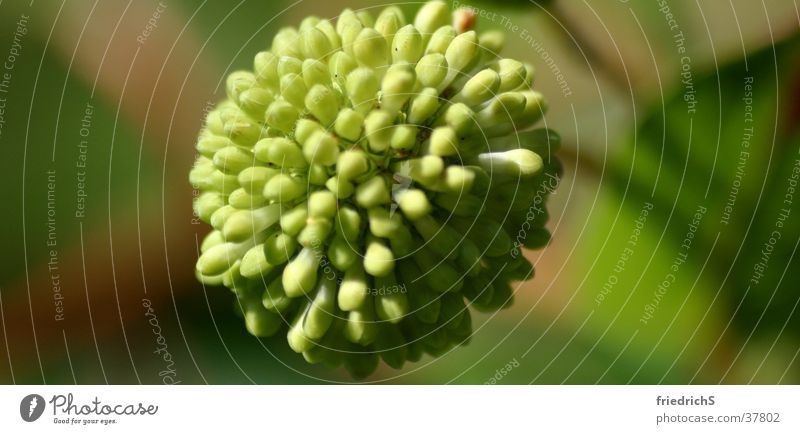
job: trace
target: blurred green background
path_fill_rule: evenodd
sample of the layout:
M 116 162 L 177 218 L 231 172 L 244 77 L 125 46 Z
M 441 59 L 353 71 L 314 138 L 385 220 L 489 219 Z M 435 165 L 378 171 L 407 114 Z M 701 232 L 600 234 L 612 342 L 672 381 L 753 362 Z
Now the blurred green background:
M 536 87 L 550 99 L 545 125 L 562 133 L 565 175 L 550 204 L 552 242 L 546 249 L 529 253 L 537 268 L 535 280 L 519 285 L 513 307 L 492 315 L 475 313 L 473 342 L 436 360 L 427 358 L 398 372 L 383 366 L 367 382 L 412 383 L 797 383 L 800 379 L 799 271 L 800 211 L 795 190 L 800 145 L 800 16 L 794 1 L 750 2 L 636 1 L 460 2 L 486 10 L 494 19 L 479 19 L 478 29 L 503 28 L 508 31 L 506 55 L 533 63 L 537 69 Z M 221 82 L 231 70 L 250 67 L 253 55 L 268 46 L 275 31 L 310 14 L 334 18 L 344 7 L 379 10 L 383 3 L 358 1 L 77 1 L 7 1 L 0 2 L 0 126 L 3 260 L 0 269 L 0 381 L 5 383 L 160 383 L 166 376 L 185 383 L 304 383 L 352 381 L 346 372 L 308 365 L 278 337 L 260 340 L 248 335 L 232 307 L 234 297 L 224 288 L 203 288 L 192 276 L 198 241 L 209 229 L 192 221 L 192 190 L 186 178 L 194 156 L 193 142 L 207 108 L 222 96 Z M 411 15 L 420 5 L 411 1 L 400 6 Z M 692 227 L 698 207 L 707 210 Z M 168 352 L 174 363 L 166 366 L 162 352 Z

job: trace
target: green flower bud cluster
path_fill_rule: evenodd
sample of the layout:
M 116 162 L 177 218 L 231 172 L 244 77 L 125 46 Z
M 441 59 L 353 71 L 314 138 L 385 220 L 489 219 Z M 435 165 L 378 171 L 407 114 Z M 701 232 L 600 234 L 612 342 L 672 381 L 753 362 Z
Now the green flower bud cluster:
M 214 228 L 202 243 L 195 274 L 203 284 L 228 286 L 236 295 L 248 331 L 259 338 L 285 330 L 290 347 L 310 362 L 345 367 L 356 377 L 365 377 L 377 367 L 380 359 L 396 369 L 427 354 L 436 356 L 468 341 L 472 331 L 469 307 L 492 312 L 511 303 L 514 282 L 532 278 L 533 266 L 520 254 L 511 254 L 521 246 L 539 248 L 549 240 L 543 203 L 549 191 L 540 187 L 562 170 L 554 154 L 560 140 L 553 131 L 533 128 L 547 109 L 542 95 L 532 89 L 534 67 L 499 55 L 503 42 L 502 33 L 470 31 L 471 22 L 454 16 L 443 1 L 430 1 L 410 23 L 397 7 L 388 7 L 374 18 L 367 13 L 344 10 L 335 23 L 316 17 L 305 18 L 297 28 L 282 28 L 275 36 L 270 50 L 256 54 L 253 70 L 232 72 L 226 82 L 227 98 L 209 113 L 196 145 L 199 154 L 189 179 L 201 192 L 194 202 L 195 213 Z

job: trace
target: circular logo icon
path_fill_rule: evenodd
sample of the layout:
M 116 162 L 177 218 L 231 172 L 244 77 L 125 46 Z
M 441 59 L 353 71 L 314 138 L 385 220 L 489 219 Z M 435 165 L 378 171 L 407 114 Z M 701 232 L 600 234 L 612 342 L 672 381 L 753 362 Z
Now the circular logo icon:
M 35 421 L 43 414 L 45 407 L 45 400 L 41 395 L 35 394 L 30 394 L 22 399 L 20 406 L 20 415 L 24 421 L 29 422 Z

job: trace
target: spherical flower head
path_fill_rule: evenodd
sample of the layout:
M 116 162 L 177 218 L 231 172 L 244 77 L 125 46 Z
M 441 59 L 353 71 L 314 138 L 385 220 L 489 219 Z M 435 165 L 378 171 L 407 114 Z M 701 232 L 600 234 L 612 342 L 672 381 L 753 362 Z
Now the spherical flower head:
M 475 13 L 464 9 L 452 13 L 443 1 L 430 1 L 409 21 L 397 7 L 387 7 L 374 18 L 364 11 L 344 10 L 335 23 L 310 16 L 297 28 L 282 28 L 274 37 L 271 48 L 255 55 L 253 70 L 232 72 L 226 82 L 227 98 L 209 113 L 196 145 L 198 156 L 189 179 L 200 192 L 194 203 L 196 215 L 214 228 L 202 242 L 195 275 L 206 285 L 224 285 L 235 293 L 247 331 L 259 338 L 285 332 L 289 346 L 311 363 L 346 367 L 356 379 L 369 375 L 382 360 L 395 369 L 426 354 L 437 356 L 468 342 L 472 332 L 470 310 L 493 311 L 510 305 L 517 282 L 533 277 L 533 268 L 520 249 L 541 247 L 548 242 L 546 199 L 557 186 L 562 167 L 554 155 L 560 140 L 555 132 L 535 126 L 547 110 L 543 96 L 532 89 L 534 68 L 501 55 L 503 35 L 497 32 L 475 33 Z

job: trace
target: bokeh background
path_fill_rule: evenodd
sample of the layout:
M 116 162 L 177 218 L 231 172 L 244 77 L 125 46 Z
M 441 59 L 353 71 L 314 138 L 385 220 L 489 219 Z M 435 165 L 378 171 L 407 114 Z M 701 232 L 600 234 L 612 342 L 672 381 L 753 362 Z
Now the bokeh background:
M 800 193 L 796 192 L 800 137 L 800 18 L 796 0 L 527 1 L 475 1 L 461 2 L 495 14 L 479 20 L 478 29 L 507 28 L 507 54 L 537 66 L 536 86 L 551 102 L 545 125 L 562 133 L 565 175 L 550 203 L 552 243 L 543 250 L 527 253 L 536 265 L 536 279 L 519 285 L 513 306 L 496 314 L 474 314 L 475 333 L 469 346 L 395 370 L 383 366 L 365 381 L 396 383 L 677 383 L 798 383 L 800 259 L 795 256 L 800 238 Z M 262 341 L 248 335 L 234 311 L 232 294 L 224 288 L 203 288 L 192 276 L 198 242 L 209 228 L 193 222 L 188 172 L 194 157 L 193 143 L 205 113 L 224 93 L 221 84 L 229 71 L 247 67 L 281 26 L 295 24 L 309 14 L 334 18 L 344 7 L 378 10 L 383 3 L 360 0 L 134 1 L 79 1 L 0 0 L 0 173 L 2 190 L 0 288 L 0 383 L 160 383 L 167 375 L 183 383 L 307 383 L 352 381 L 345 372 L 307 364 L 286 346 L 282 335 Z M 160 347 L 175 361 L 168 375 Z M 399 3 L 411 15 L 420 3 Z M 700 220 L 694 216 L 699 206 L 707 209 Z

